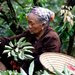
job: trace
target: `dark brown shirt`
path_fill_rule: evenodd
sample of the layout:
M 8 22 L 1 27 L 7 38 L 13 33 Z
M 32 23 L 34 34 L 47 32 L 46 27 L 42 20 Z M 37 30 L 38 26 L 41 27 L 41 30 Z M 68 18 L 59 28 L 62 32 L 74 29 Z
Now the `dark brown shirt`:
M 27 41 L 29 41 L 35 49 L 31 51 L 33 51 L 33 54 L 32 54 L 35 58 L 39 56 L 41 54 L 45 52 L 60 52 L 60 40 L 58 34 L 50 27 L 48 27 L 45 31 L 43 35 L 38 39 L 36 39 L 35 35 L 30 33 L 29 30 L 27 30 L 24 32 L 20 34 L 15 36 L 9 37 L 0 38 L 0 57 L 1 55 L 5 45 L 9 43 L 9 41 L 11 41 L 15 39 L 20 39 L 22 37 L 26 37 Z M 7 55 L 2 55 L 2 59 L 0 59 L 6 66 L 8 69 L 15 69 L 13 68 L 14 64 L 13 63 L 11 67 L 11 65 L 10 61 L 11 63 L 13 61 L 14 63 L 13 59 L 9 58 L 10 59 L 7 58 L 6 60 Z M 28 69 L 26 67 L 28 63 L 27 61 L 27 64 L 24 60 L 25 65 L 23 65 L 24 70 L 25 68 Z M 16 66 L 19 67 L 18 63 Z
M 7 44 L 8 44 L 8 42 L 14 39 L 18 39 L 22 37 L 26 37 L 26 38 L 32 45 L 35 49 L 31 51 L 33 51 L 33 54 L 38 55 L 42 54 L 40 53 L 49 52 L 60 52 L 60 40 L 58 34 L 50 27 L 48 27 L 45 31 L 45 33 L 38 39 L 36 39 L 35 35 L 30 33 L 29 30 L 26 31 L 21 34 L 14 36 L 13 36 L 9 38 L 3 38 L 5 39 L 0 46 Z

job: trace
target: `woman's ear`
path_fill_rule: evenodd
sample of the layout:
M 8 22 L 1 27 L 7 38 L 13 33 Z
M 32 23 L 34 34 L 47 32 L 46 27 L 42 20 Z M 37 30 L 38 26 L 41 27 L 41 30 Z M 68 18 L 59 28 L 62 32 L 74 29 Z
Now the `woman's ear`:
M 55 17 L 55 13 L 52 13 L 50 19 L 50 21 L 53 21 Z
M 43 31 L 46 25 L 46 23 L 42 23 L 42 29 Z
M 45 26 L 47 23 L 46 22 L 42 22 L 42 26 Z

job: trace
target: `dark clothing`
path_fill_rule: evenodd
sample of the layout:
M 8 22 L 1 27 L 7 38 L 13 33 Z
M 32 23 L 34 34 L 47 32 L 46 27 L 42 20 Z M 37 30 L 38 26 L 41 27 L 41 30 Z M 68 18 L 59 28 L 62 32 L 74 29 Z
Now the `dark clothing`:
M 34 54 L 34 56 L 39 55 L 45 52 L 60 52 L 60 41 L 58 36 L 56 32 L 55 33 L 53 29 L 49 27 L 49 28 L 46 29 L 45 32 L 41 37 L 42 38 L 37 39 L 34 37 L 36 36 L 29 33 L 28 34 L 27 39 L 31 42 L 35 49 L 33 50 L 32 50 Z
M 33 51 L 33 55 L 35 58 L 38 57 L 41 54 L 45 52 L 60 52 L 60 40 L 58 34 L 51 27 L 46 28 L 45 33 L 39 39 L 36 39 L 35 34 L 32 34 L 29 32 L 29 30 L 27 30 L 21 34 L 9 38 L 3 38 L 6 39 L 3 41 L 3 44 L 0 44 L 0 48 L 1 48 L 1 46 L 3 47 L 5 44 L 8 44 L 8 42 L 16 38 L 16 39 L 20 39 L 21 37 L 26 37 L 27 41 L 29 41 L 32 45 L 36 49 L 32 50 Z M 6 41 L 5 41 L 6 40 Z
M 38 39 L 36 39 L 35 34 L 31 34 L 28 29 L 27 31 L 26 31 L 21 34 L 8 38 L 4 38 L 4 42 L 3 40 L 0 46 L 2 46 L 0 48 L 4 46 L 6 44 L 8 44 L 8 42 L 14 39 L 20 39 L 22 37 L 26 37 L 26 38 L 32 45 L 32 46 L 36 49 L 32 50 L 35 55 L 39 55 L 44 52 L 60 52 L 60 41 L 59 37 L 55 31 L 54 33 L 54 30 L 50 27 L 48 27 L 45 31 L 45 33 Z

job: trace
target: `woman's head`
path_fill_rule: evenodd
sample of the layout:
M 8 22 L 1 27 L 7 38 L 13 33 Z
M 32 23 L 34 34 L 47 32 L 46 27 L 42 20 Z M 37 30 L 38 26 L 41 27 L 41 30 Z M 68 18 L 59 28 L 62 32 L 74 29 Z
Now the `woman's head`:
M 32 33 L 36 33 L 40 32 L 44 29 L 46 25 L 49 25 L 49 22 L 54 19 L 54 13 L 48 9 L 40 7 L 36 7 L 32 8 L 32 9 L 30 13 L 29 12 L 27 16 L 29 25 L 29 29 L 31 32 Z

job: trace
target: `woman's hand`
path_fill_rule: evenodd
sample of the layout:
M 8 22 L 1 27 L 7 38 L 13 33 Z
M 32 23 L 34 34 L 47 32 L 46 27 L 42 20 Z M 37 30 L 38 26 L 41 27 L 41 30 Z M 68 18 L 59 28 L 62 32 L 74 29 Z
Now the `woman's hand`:
M 8 44 L 10 41 L 11 40 L 7 37 L 0 37 L 0 46 L 4 46 Z
M 1 37 L 0 38 L 0 46 L 4 46 L 5 44 L 5 39 Z

